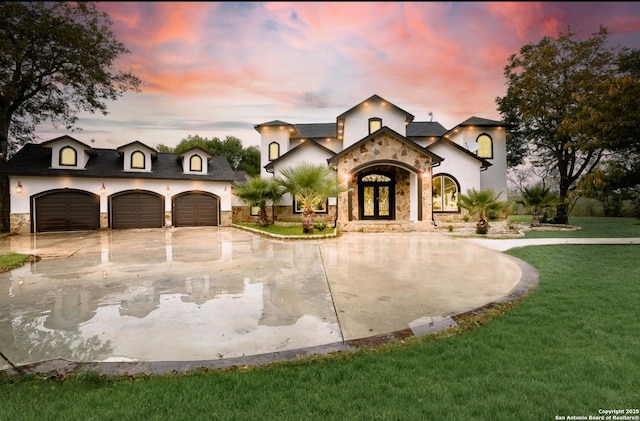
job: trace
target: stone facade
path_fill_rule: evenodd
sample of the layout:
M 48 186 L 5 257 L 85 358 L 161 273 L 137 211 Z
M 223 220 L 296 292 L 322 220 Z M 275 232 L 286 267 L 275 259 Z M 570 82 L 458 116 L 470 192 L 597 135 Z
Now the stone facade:
M 16 234 L 26 234 L 30 233 L 30 228 L 31 224 L 30 213 L 21 214 L 13 213 L 10 216 L 10 229 L 11 233 Z
M 394 216 L 394 221 L 409 221 L 411 213 L 411 192 L 412 174 L 416 174 L 414 178 L 420 201 L 417 205 L 418 211 L 417 225 L 405 224 L 398 224 L 402 230 L 421 230 L 434 228 L 431 221 L 432 215 L 432 162 L 430 156 L 386 133 L 369 140 L 365 141 L 343 155 L 338 159 L 336 167 L 338 176 L 348 189 L 338 196 L 338 226 L 344 231 L 353 230 L 356 225 L 362 228 L 363 224 L 348 223 L 360 219 L 358 191 L 358 175 L 374 170 L 391 174 L 395 177 Z M 388 222 L 384 224 L 372 224 L 380 229 L 383 225 L 390 230 Z

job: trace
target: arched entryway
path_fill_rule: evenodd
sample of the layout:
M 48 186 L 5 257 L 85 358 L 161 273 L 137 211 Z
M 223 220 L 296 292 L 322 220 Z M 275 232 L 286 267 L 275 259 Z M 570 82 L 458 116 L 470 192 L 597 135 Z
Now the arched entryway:
M 359 218 L 362 220 L 391 220 L 395 219 L 395 177 L 391 173 L 379 170 L 374 170 L 360 174 L 358 178 Z

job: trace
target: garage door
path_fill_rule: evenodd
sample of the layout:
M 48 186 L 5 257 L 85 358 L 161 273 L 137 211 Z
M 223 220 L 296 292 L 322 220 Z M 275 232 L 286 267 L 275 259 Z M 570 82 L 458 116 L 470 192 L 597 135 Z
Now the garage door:
M 218 225 L 218 200 L 215 196 L 201 192 L 191 192 L 179 195 L 174 197 L 173 208 L 173 225 L 177 227 L 196 226 L 214 226 Z
M 164 226 L 164 198 L 157 194 L 150 192 L 140 192 L 136 191 L 117 194 L 112 197 L 110 202 L 111 216 L 111 229 L 160 228 Z
M 35 232 L 69 231 L 90 230 L 97 230 L 100 224 L 99 209 L 99 196 L 88 192 L 73 190 L 75 191 L 63 191 L 47 193 L 34 199 L 35 203 L 34 207 L 35 211 Z

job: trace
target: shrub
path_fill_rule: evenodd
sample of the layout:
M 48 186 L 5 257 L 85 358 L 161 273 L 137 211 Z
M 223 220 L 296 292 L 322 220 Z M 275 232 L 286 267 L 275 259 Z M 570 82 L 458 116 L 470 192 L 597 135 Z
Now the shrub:
M 315 223 L 314 224 L 314 229 L 323 232 L 327 227 L 328 226 L 326 222 L 317 222 Z

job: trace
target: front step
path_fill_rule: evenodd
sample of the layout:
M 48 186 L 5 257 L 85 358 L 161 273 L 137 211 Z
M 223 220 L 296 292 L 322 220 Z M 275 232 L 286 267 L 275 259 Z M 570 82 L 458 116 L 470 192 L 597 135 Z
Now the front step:
M 416 222 L 405 220 L 359 220 L 357 221 L 350 221 L 340 227 L 341 231 L 348 232 L 363 232 L 367 233 L 384 232 L 406 232 L 432 230 L 434 225 L 429 221 L 424 221 Z

